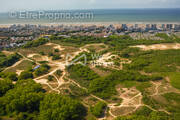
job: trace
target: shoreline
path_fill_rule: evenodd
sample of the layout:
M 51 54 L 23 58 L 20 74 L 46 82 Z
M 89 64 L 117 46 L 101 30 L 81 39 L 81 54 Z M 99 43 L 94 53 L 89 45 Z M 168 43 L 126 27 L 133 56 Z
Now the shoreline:
M 93 25 L 100 26 L 114 25 L 116 26 L 124 24 L 131 25 L 137 24 L 142 25 L 151 24 L 155 24 L 159 25 L 164 24 L 176 24 L 180 25 L 180 22 L 62 22 L 58 23 L 16 23 L 10 24 L 12 23 L 8 24 L 0 24 L 0 28 L 4 28 L 2 27 L 6 28 L 11 26 L 12 25 L 28 25 L 26 24 L 33 25 L 39 25 L 46 26 L 50 26 L 54 25 L 52 26 L 66 25 L 70 25 L 74 26 L 72 25 L 82 26 L 80 25 L 89 26 Z

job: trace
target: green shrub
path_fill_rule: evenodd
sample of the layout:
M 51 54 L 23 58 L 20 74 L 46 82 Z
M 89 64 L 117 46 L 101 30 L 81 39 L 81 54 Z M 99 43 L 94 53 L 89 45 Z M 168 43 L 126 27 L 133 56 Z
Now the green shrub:
M 60 55 L 53 55 L 52 58 L 52 60 L 57 60 L 61 59 Z
M 49 75 L 48 78 L 49 81 L 53 81 L 53 78 L 55 78 L 51 75 Z
M 31 41 L 26 43 L 23 47 L 24 48 L 37 47 L 44 44 L 48 42 L 48 40 L 44 38 L 39 38 L 39 39 Z
M 101 117 L 102 116 L 104 112 L 106 107 L 107 107 L 106 103 L 102 102 L 98 102 L 95 106 L 91 107 L 91 110 L 92 114 L 96 116 L 97 117 Z
M 4 95 L 7 91 L 13 88 L 15 86 L 11 83 L 13 82 L 9 80 L 4 79 L 6 80 L 0 80 L 0 97 Z
M 72 98 L 59 95 L 53 94 L 47 94 L 42 102 L 41 101 L 40 107 L 40 111 L 39 120 L 82 120 L 85 114 L 86 114 L 86 110 L 84 106 L 78 101 L 72 99 Z
M 25 71 L 21 72 L 21 73 L 18 78 L 20 80 L 30 79 L 34 77 L 33 76 L 32 72 L 28 71 Z

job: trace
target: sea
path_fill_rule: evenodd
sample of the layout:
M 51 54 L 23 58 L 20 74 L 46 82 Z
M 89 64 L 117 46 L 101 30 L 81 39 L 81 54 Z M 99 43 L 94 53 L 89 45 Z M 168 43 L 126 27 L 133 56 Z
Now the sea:
M 1 13 L 0 11 L 0 25 L 9 24 L 49 24 L 76 23 L 119 23 L 123 24 L 127 23 L 135 23 L 139 24 L 152 23 L 175 23 L 180 24 L 180 8 L 163 8 L 159 9 L 155 8 L 157 9 L 98 9 L 78 10 L 50 10 L 42 11 L 44 10 L 34 11 L 28 11 L 24 10 L 20 11 L 12 11 L 5 13 Z

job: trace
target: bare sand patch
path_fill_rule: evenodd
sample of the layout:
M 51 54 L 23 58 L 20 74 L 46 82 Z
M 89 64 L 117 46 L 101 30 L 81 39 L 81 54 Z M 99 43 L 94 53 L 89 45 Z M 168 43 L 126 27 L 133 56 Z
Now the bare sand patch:
M 161 50 L 174 49 L 180 49 L 180 44 L 178 43 L 163 43 L 165 44 L 161 44 L 147 45 L 142 45 L 130 46 L 133 47 L 137 47 L 141 49 L 146 51 L 147 50 Z
M 37 61 L 50 61 L 50 58 L 47 56 L 36 55 L 32 57 L 34 58 L 33 59 Z
M 58 45 L 53 47 L 55 49 L 61 50 L 59 51 L 66 49 L 61 47 L 63 46 Z
M 16 74 L 19 75 L 21 74 L 21 72 L 25 71 L 23 70 L 16 70 Z
M 45 79 L 39 79 L 41 80 L 36 80 L 36 83 L 45 84 L 47 84 L 47 81 L 49 80 Z
M 35 54 L 28 54 L 27 57 L 30 58 L 34 57 L 36 55 L 40 55 L 38 54 L 33 53 Z
M 54 43 L 48 43 L 44 45 L 48 45 L 49 46 L 54 45 Z
M 52 48 L 57 49 L 61 50 L 59 51 L 66 49 L 61 46 L 61 45 L 53 43 L 48 43 L 45 45 L 51 46 L 55 46 Z

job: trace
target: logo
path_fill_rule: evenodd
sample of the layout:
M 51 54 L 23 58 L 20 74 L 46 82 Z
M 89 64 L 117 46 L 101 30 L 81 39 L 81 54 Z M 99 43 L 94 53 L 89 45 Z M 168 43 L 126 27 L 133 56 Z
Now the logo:
M 66 57 L 66 66 L 70 66 L 74 64 L 78 63 L 84 66 L 87 64 L 87 59 L 86 54 L 82 54 L 82 55 L 75 59 L 70 62 L 69 61 L 70 57 L 71 58 L 73 57 L 69 54 L 67 54 Z M 83 62 L 82 63 L 82 61 L 83 61 Z

